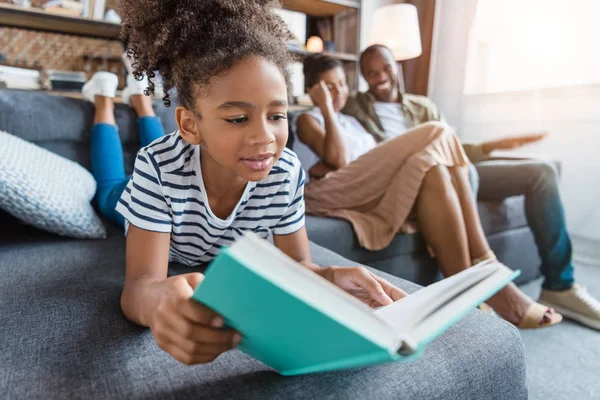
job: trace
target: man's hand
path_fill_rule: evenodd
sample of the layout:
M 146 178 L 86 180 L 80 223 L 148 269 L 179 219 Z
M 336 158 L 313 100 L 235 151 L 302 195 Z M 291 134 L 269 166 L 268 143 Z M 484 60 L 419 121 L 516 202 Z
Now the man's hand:
M 482 148 L 484 153 L 488 154 L 495 150 L 506 150 L 518 148 L 532 143 L 538 142 L 544 139 L 548 134 L 546 131 L 541 133 L 533 134 L 529 134 L 521 136 L 510 137 L 496 140 L 489 141 L 482 143 Z
M 168 278 L 164 283 L 164 288 L 157 307 L 153 314 L 150 327 L 158 346 L 179 361 L 187 365 L 210 362 L 222 353 L 237 346 L 241 339 L 240 334 L 231 329 L 223 328 L 223 318 L 208 308 L 191 299 L 195 287 L 201 282 L 204 277 L 201 273 L 190 273 Z
M 323 111 L 333 106 L 331 94 L 324 81 L 321 80 L 320 82 L 316 84 L 308 90 L 308 94 L 309 94 L 314 104 L 318 107 Z
M 396 287 L 386 280 L 372 273 L 365 268 L 361 267 L 342 267 L 332 266 L 327 269 L 323 276 L 334 284 L 357 298 L 371 307 L 384 306 L 390 304 L 407 296 L 407 293 Z

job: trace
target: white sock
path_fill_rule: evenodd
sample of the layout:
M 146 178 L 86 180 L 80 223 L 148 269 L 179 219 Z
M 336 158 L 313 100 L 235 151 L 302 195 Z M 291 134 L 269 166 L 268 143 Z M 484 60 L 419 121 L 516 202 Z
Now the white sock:
M 115 97 L 118 84 L 118 76 L 112 73 L 103 71 L 101 72 L 96 72 L 89 81 L 85 83 L 82 89 L 82 94 L 85 99 L 94 103 L 96 94 L 97 95 L 105 96 L 111 98 Z

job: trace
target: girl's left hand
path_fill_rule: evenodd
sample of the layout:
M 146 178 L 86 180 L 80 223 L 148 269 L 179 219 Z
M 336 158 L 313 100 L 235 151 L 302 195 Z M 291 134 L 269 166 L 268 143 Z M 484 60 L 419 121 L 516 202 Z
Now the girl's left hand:
M 386 280 L 372 273 L 363 267 L 341 267 L 333 266 L 329 268 L 325 275 L 328 280 L 368 305 L 373 308 L 390 304 L 409 295 Z

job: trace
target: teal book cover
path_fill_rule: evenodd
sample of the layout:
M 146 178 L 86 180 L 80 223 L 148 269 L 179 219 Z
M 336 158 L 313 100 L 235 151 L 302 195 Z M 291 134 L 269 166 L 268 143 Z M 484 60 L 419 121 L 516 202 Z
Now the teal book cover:
M 265 363 L 284 375 L 293 375 L 347 368 L 393 361 L 400 357 L 379 346 L 280 288 L 247 268 L 226 250 L 223 250 L 211 264 L 206 273 L 205 278 L 193 295 L 194 299 L 221 314 L 225 319 L 226 325 L 239 331 L 243 337 L 238 349 Z

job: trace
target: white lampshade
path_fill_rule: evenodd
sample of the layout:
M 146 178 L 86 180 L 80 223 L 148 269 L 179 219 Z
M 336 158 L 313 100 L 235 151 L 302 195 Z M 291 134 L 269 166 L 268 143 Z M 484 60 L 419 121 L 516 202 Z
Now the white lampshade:
M 422 55 L 422 50 L 417 9 L 413 4 L 393 4 L 381 7 L 375 10 L 372 24 L 370 44 L 382 44 L 390 48 L 396 60 L 400 61 L 414 58 Z

